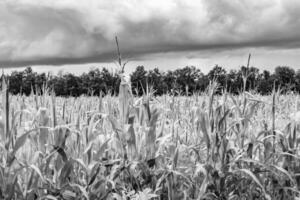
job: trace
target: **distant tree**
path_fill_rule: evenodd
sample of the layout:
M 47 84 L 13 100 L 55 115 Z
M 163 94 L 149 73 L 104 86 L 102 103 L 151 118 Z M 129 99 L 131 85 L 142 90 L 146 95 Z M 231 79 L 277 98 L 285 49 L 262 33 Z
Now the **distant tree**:
M 81 84 L 81 89 L 82 93 L 90 95 L 99 95 L 100 91 L 104 94 L 108 94 L 109 92 L 112 94 L 117 94 L 119 85 L 120 83 L 120 79 L 118 75 L 114 74 L 111 72 L 106 68 L 102 68 L 101 72 L 97 67 L 96 69 L 92 69 L 87 73 L 83 73 L 80 77 Z
M 281 88 L 289 90 L 290 89 L 295 85 L 295 70 L 289 67 L 285 66 L 279 66 L 275 68 L 275 75 L 274 73 L 276 80 L 276 86 L 280 86 Z
M 163 82 L 162 86 L 163 86 L 164 93 L 173 93 L 177 88 L 176 82 L 176 78 L 173 71 L 169 70 L 168 72 L 167 70 L 167 74 L 166 72 L 163 77 L 163 81 L 161 82 Z
M 208 76 L 203 74 L 199 69 L 198 72 L 197 71 L 195 78 L 194 76 L 195 86 L 195 91 L 193 92 L 204 92 L 208 86 L 209 84 L 209 80 Z
M 227 76 L 227 91 L 231 93 L 238 94 L 241 90 L 242 86 L 242 82 L 241 73 L 238 71 L 234 70 L 230 70 L 230 71 Z
M 100 74 L 101 74 L 101 78 L 102 84 L 101 82 L 102 93 L 103 91 L 105 95 L 106 94 L 109 92 L 110 92 L 117 95 L 118 93 L 119 87 L 121 80 L 118 74 L 107 71 L 109 70 L 105 68 L 103 68 Z
M 271 75 L 271 73 L 269 71 L 265 70 L 263 72 L 263 78 L 266 80 L 270 79 Z
M 178 86 L 181 92 L 185 92 L 189 94 L 192 94 L 194 90 L 195 92 L 197 88 L 197 83 L 202 76 L 202 75 L 201 71 L 194 66 L 187 66 L 183 68 L 175 70 L 174 74 L 176 79 L 175 78 L 175 82 L 179 85 Z
M 260 77 L 259 70 L 258 68 L 254 67 L 249 67 L 248 70 L 245 66 L 245 69 L 246 73 L 245 73 L 247 77 L 246 88 L 247 91 L 252 90 L 257 90 L 255 89 L 259 86 L 257 84 Z
M 24 95 L 28 95 L 32 92 L 31 91 L 35 89 L 35 83 L 36 77 L 36 73 L 34 73 L 31 67 L 27 67 L 24 71 L 23 74 L 22 79 L 23 77 L 22 84 L 22 93 L 26 94 Z
M 148 86 L 152 87 L 156 95 L 162 95 L 168 93 L 177 95 L 182 94 L 190 95 L 196 92 L 202 92 L 207 88 L 209 81 L 216 80 L 220 87 L 218 91 L 220 94 L 225 87 L 229 93 L 238 94 L 243 90 L 243 77 L 247 76 L 246 90 L 254 90 L 264 95 L 271 93 L 274 86 L 284 88 L 283 93 L 292 90 L 300 93 L 300 70 L 296 72 L 291 67 L 281 66 L 276 67 L 275 72 L 271 73 L 265 69 L 261 74 L 258 68 L 254 67 L 246 68 L 244 65 L 237 70 L 230 70 L 228 74 L 223 67 L 216 65 L 209 71 L 207 75 L 203 74 L 200 70 L 193 66 L 188 66 L 179 69 L 163 72 L 156 68 L 148 71 L 142 66 L 137 66 L 130 76 L 132 90 L 135 95 L 143 95 Z M 101 70 L 97 68 L 90 69 L 89 71 L 78 76 L 71 73 L 64 73 L 60 70 L 57 75 L 33 72 L 32 67 L 28 67 L 22 71 L 14 71 L 8 76 L 9 82 L 9 91 L 13 94 L 22 94 L 29 95 L 31 92 L 41 94 L 43 85 L 47 83 L 47 86 L 54 91 L 57 96 L 70 96 L 91 95 L 108 94 L 117 95 L 121 80 L 118 74 L 108 70 L 106 67 Z
M 295 87 L 296 85 L 296 90 L 299 94 L 300 92 L 300 69 L 299 69 L 296 74 L 295 77 L 295 85 L 296 83 Z
M 49 82 L 49 85 L 51 90 L 54 91 L 55 95 L 60 96 L 68 96 L 68 91 L 67 93 L 68 88 L 66 86 L 66 81 L 62 75 L 58 76 L 54 76 Z
M 92 91 L 91 89 L 90 76 L 89 77 L 88 73 L 85 73 L 81 74 L 80 78 L 82 83 L 81 85 L 81 89 L 82 93 L 87 95 L 91 95 Z
M 222 67 L 218 65 L 215 65 L 213 69 L 209 71 L 208 75 L 207 75 L 210 81 L 216 80 L 219 84 L 220 89 L 222 89 L 226 87 L 227 87 L 227 74 L 226 70 Z
M 130 79 L 132 87 L 133 94 L 140 95 L 141 95 L 146 91 L 147 83 L 147 72 L 144 67 L 145 66 L 138 66 L 132 74 L 131 73 Z
M 163 75 L 159 70 L 158 68 L 154 68 L 153 70 L 149 70 L 147 74 L 147 80 L 149 85 L 153 87 L 154 90 L 156 95 L 162 95 L 164 93 L 164 89 L 165 87 L 163 83 Z
M 18 72 L 19 71 L 13 71 L 9 77 L 9 89 L 12 94 L 17 95 L 15 94 L 20 94 L 22 93 L 23 77 L 23 73 L 22 71 Z
M 35 89 L 37 93 L 38 91 L 38 94 L 42 94 L 43 91 L 42 90 L 44 83 L 45 85 L 47 81 L 47 77 L 45 73 L 43 73 L 37 74 L 36 72 L 35 77 Z
M 257 90 L 260 94 L 265 95 L 269 94 L 271 93 L 274 86 L 275 76 L 270 73 L 269 71 L 265 70 L 259 75 L 259 79 L 257 85 L 258 85 Z
M 65 84 L 66 90 L 66 94 L 68 95 L 77 97 L 80 96 L 81 92 L 81 87 L 80 89 L 81 82 L 80 78 L 71 73 L 68 73 L 63 76 L 64 81 L 66 85 Z
M 95 94 L 95 95 L 99 94 L 103 87 L 101 84 L 103 84 L 103 81 L 101 77 L 101 73 L 99 69 L 97 68 L 95 69 L 90 69 L 90 70 L 87 75 L 88 77 L 89 83 L 88 81 L 88 86 L 87 91 L 88 89 L 89 94 Z

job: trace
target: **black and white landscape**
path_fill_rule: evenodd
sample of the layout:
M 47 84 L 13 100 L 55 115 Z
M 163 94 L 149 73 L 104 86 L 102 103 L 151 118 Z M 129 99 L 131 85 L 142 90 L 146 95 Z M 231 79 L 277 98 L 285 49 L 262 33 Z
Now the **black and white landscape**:
M 0 65 L 2 69 L 0 111 L 0 199 L 53 200 L 84 200 L 108 199 L 125 200 L 129 199 L 144 200 L 222 200 L 259 199 L 263 200 L 300 199 L 300 136 L 300 0 L 83 0 L 0 0 Z

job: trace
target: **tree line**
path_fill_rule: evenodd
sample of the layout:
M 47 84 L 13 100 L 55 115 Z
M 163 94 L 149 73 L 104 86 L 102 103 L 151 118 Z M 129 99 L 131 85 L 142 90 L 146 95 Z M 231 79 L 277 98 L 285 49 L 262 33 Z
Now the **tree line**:
M 284 66 L 279 66 L 275 68 L 274 73 L 267 70 L 260 71 L 257 67 L 240 67 L 240 69 L 227 71 L 223 67 L 216 65 L 206 74 L 202 73 L 201 70 L 193 66 L 187 66 L 176 70 L 162 71 L 157 68 L 149 70 L 146 70 L 144 66 L 137 66 L 135 70 L 130 74 L 130 78 L 133 94 L 137 95 L 141 95 L 147 92 L 147 88 L 157 95 L 169 94 L 178 95 L 190 95 L 194 93 L 200 93 L 205 91 L 211 81 L 217 81 L 219 86 L 219 93 L 225 90 L 231 93 L 236 94 L 243 90 L 244 86 L 247 91 L 251 90 L 264 95 L 270 94 L 274 88 L 279 88 L 284 92 L 291 91 L 300 93 L 300 70 L 296 71 L 290 67 Z M 31 66 L 22 71 L 14 71 L 8 76 L 9 84 L 9 92 L 15 95 L 18 94 L 30 95 L 32 93 L 41 93 L 44 91 L 40 88 L 46 87 L 55 92 L 56 96 L 72 96 L 89 95 L 110 94 L 114 95 L 118 94 L 119 85 L 121 81 L 119 75 L 110 71 L 106 68 L 98 69 L 90 69 L 89 72 L 79 75 L 75 75 L 71 73 L 59 73 L 55 75 L 48 73 L 38 73 L 33 71 Z

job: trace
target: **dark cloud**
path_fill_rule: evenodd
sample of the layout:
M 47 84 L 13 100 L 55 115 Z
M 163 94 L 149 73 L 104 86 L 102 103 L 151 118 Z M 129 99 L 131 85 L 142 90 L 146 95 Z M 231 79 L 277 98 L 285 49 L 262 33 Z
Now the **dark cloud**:
M 216 51 L 249 47 L 276 49 L 300 48 L 300 3 L 296 0 L 276 0 L 272 1 L 262 0 L 247 1 L 243 0 L 213 0 L 191 1 L 182 0 L 150 1 L 143 0 L 137 1 L 98 1 L 90 0 L 78 2 L 67 0 L 54 1 L 36 0 L 16 0 L 14 1 L 4 1 L 0 3 L 0 65 L 4 67 L 11 67 L 33 65 L 56 65 L 101 62 L 108 62 L 115 59 L 115 49 L 114 36 L 118 34 L 123 55 L 132 59 L 137 59 L 154 53 L 171 52 L 180 52 L 208 50 L 212 52 Z

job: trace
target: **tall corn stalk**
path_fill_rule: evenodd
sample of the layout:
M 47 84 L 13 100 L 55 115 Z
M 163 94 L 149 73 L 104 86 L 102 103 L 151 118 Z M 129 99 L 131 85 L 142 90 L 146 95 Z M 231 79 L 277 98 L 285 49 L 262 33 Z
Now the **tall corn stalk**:
M 3 107 L 2 116 L 4 123 L 4 133 L 6 140 L 5 148 L 8 150 L 11 142 L 10 128 L 9 125 L 10 114 L 9 97 L 8 84 L 9 84 L 4 75 L 3 73 L 2 78 L 2 103 Z
M 117 135 L 118 139 L 122 141 L 122 146 L 124 154 L 124 158 L 126 161 L 127 157 L 126 142 L 121 138 L 124 138 L 126 132 L 129 138 L 127 138 L 128 146 L 132 149 L 133 149 L 132 145 L 136 145 L 130 143 L 135 142 L 135 138 L 131 138 L 134 136 L 132 130 L 132 128 L 125 130 L 125 127 L 132 126 L 131 124 L 133 123 L 133 118 L 131 121 L 129 125 L 128 126 L 129 120 L 129 116 L 133 101 L 133 98 L 131 90 L 130 82 L 126 81 L 124 75 L 124 70 L 126 63 L 122 63 L 121 53 L 120 52 L 118 39 L 116 36 L 116 41 L 118 57 L 118 63 L 121 70 L 119 74 L 121 81 L 119 88 L 119 93 L 118 97 L 119 103 L 120 119 L 120 123 L 122 131 L 122 135 Z

